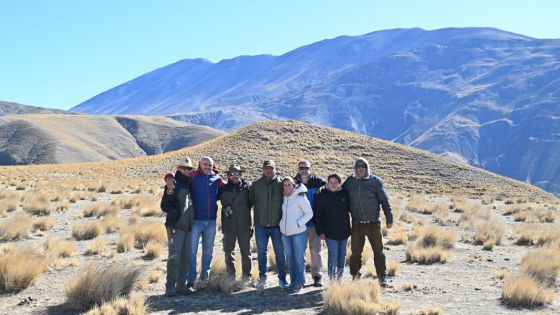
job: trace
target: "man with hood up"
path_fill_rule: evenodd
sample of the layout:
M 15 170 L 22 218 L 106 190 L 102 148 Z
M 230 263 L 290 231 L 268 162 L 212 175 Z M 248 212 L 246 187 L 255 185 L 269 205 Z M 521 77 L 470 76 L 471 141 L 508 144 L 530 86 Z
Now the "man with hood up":
M 383 249 L 380 214 L 381 204 L 386 220 L 386 225 L 387 229 L 391 229 L 393 222 L 392 210 L 382 180 L 378 177 L 371 174 L 368 161 L 364 158 L 358 158 L 354 164 L 355 174 L 350 176 L 341 186 L 348 192 L 352 219 L 350 272 L 354 280 L 360 277 L 359 271 L 362 265 L 361 256 L 365 242 L 366 235 L 374 252 L 374 262 L 379 282 L 383 287 L 387 286 L 386 277 L 386 260 Z

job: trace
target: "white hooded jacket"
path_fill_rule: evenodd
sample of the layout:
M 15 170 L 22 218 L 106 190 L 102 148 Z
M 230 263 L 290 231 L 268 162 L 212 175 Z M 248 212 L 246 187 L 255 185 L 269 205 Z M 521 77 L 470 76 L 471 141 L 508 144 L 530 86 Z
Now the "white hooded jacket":
M 282 208 L 282 217 L 280 223 L 280 230 L 282 234 L 288 236 L 298 234 L 307 230 L 306 223 L 313 218 L 313 211 L 309 202 L 305 194 L 307 191 L 306 185 L 301 184 L 296 187 L 294 191 L 290 196 L 284 197 Z

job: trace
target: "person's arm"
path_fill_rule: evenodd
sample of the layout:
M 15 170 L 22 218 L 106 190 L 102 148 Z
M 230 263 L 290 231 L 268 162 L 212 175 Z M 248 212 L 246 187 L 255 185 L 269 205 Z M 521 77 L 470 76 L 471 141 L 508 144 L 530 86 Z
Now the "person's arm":
M 315 223 L 316 232 L 323 240 L 324 238 L 324 226 L 323 224 L 324 220 L 323 216 L 324 212 L 323 211 L 322 198 L 317 193 L 315 196 L 315 202 L 313 210 L 314 214 L 313 218 Z
M 175 182 L 176 184 L 175 178 L 173 173 L 168 172 L 168 173 L 165 174 L 164 179 L 164 180 L 166 184 L 167 188 L 171 189 L 175 189 Z
M 300 227 L 305 226 L 308 221 L 313 217 L 313 211 L 309 202 L 307 198 L 299 198 L 298 206 L 302 212 L 303 214 L 297 221 L 298 227 Z
M 386 219 L 387 228 L 391 228 L 393 223 L 393 217 L 392 210 L 386 190 L 385 190 L 383 182 L 379 179 L 377 192 L 378 198 L 379 201 L 382 206 Z

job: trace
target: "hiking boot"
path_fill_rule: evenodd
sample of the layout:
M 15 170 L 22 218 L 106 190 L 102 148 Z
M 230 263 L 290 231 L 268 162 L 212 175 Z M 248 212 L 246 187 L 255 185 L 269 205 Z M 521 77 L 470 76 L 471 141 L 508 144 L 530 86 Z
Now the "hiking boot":
M 279 285 L 281 289 L 285 289 L 289 287 L 289 286 L 286 280 L 281 280 L 283 279 L 279 280 Z
M 313 286 L 316 287 L 321 287 L 323 286 L 321 277 L 313 277 L 314 281 Z
M 177 294 L 184 295 L 189 295 L 193 293 L 194 291 L 194 287 L 189 287 L 182 285 L 184 286 L 178 286 L 176 290 Z
M 177 292 L 175 288 L 176 287 L 166 287 L 165 294 L 166 297 L 173 297 L 177 296 Z
M 260 278 L 256 286 L 256 289 L 259 290 L 264 290 L 266 287 L 266 278 Z
M 378 281 L 381 287 L 386 288 L 388 286 L 388 282 L 387 281 L 386 276 L 379 276 L 378 279 Z
M 299 285 L 294 285 L 291 291 L 296 294 L 302 291 L 303 288 L 301 284 L 297 284 Z
M 357 273 L 357 274 L 352 275 L 352 280 L 356 280 L 354 281 L 360 280 L 361 276 L 361 273 Z

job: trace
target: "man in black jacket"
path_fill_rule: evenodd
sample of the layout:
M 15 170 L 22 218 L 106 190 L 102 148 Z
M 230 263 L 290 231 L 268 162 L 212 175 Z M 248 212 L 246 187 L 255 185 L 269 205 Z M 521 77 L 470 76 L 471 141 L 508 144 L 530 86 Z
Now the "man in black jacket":
M 243 170 L 237 165 L 231 165 L 227 172 L 227 184 L 221 187 L 219 191 L 219 197 L 222 207 L 221 214 L 223 238 L 223 248 L 225 256 L 225 261 L 228 274 L 235 279 L 235 261 L 233 253 L 235 247 L 236 239 L 240 250 L 242 267 L 242 277 L 244 281 L 250 280 L 251 266 L 250 239 L 252 235 L 249 193 L 251 183 L 244 180 L 242 177 Z
M 187 157 L 182 159 L 176 164 L 175 183 L 175 188 L 164 187 L 164 193 L 161 202 L 161 207 L 162 211 L 166 212 L 166 220 L 165 225 L 167 230 L 168 240 L 169 255 L 167 263 L 166 296 L 174 296 L 178 294 L 189 294 L 192 290 L 186 286 L 187 274 L 189 269 L 191 254 L 191 229 L 194 216 L 194 212 L 192 208 L 192 202 L 190 197 L 189 180 L 188 174 L 193 168 L 191 158 Z
M 390 203 L 382 181 L 379 177 L 370 174 L 369 162 L 365 158 L 360 158 L 355 161 L 354 167 L 355 171 L 355 175 L 351 175 L 341 187 L 349 193 L 350 209 L 352 216 L 351 253 L 350 262 L 350 271 L 354 279 L 359 277 L 359 271 L 362 265 L 361 258 L 366 235 L 370 243 L 374 254 L 374 262 L 379 282 L 383 286 L 387 286 L 386 277 L 386 261 L 383 249 L 380 215 L 381 205 L 385 216 L 387 229 L 391 229 L 393 222 L 393 216 Z

